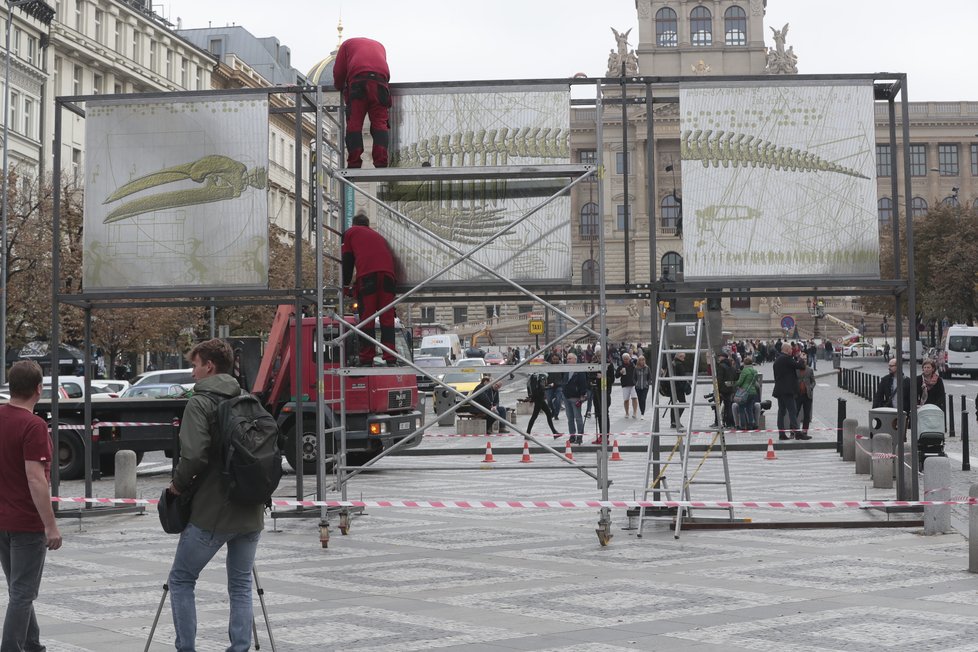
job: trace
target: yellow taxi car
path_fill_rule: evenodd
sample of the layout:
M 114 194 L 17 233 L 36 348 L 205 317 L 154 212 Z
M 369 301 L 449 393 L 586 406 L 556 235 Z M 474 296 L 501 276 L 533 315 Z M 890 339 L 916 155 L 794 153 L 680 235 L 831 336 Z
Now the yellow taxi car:
M 441 379 L 443 383 L 451 387 L 462 394 L 467 395 L 477 387 L 482 377 L 482 372 L 467 368 L 463 368 L 446 373 Z

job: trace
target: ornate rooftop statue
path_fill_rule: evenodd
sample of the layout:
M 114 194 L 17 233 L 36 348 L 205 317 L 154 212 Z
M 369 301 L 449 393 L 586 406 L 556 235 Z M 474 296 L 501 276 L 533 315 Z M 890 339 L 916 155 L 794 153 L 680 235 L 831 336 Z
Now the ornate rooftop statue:
M 797 56 L 794 54 L 792 46 L 785 49 L 786 38 L 790 24 L 786 23 L 784 27 L 780 30 L 771 27 L 776 47 L 768 48 L 766 60 L 766 72 L 769 74 L 797 74 Z
M 615 37 L 617 45 L 617 52 L 613 49 L 609 52 L 607 76 L 618 76 L 622 74 L 622 64 L 624 63 L 625 71 L 625 75 L 638 75 L 638 58 L 634 51 L 628 49 L 628 36 L 631 29 L 621 33 L 612 27 L 611 29 Z

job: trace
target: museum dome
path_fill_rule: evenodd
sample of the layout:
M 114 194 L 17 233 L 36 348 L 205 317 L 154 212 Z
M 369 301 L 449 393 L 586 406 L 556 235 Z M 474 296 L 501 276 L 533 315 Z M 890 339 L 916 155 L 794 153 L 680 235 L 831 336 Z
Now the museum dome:
M 336 57 L 342 37 L 343 28 L 341 19 L 337 26 L 338 40 L 336 48 L 325 58 L 314 65 L 307 74 L 307 78 L 310 84 L 318 86 L 325 86 L 329 88 L 333 88 L 333 69 Z

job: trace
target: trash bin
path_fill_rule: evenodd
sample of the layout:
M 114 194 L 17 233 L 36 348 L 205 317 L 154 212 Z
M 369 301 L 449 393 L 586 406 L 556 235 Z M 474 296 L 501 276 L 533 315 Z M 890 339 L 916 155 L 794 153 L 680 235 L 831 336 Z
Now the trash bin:
M 444 414 L 456 404 L 456 396 L 447 389 L 443 388 L 437 388 L 433 391 L 434 403 L 434 411 L 438 418 L 438 426 L 450 426 L 454 425 L 455 419 L 455 413 Z
M 841 369 L 842 353 L 837 351 L 832 353 L 832 357 L 833 369 Z
M 944 449 L 945 436 L 944 427 L 945 423 L 943 410 L 935 405 L 925 405 L 919 407 L 917 411 L 918 441 L 918 454 L 919 468 L 922 470 L 925 458 L 931 456 L 946 456 Z

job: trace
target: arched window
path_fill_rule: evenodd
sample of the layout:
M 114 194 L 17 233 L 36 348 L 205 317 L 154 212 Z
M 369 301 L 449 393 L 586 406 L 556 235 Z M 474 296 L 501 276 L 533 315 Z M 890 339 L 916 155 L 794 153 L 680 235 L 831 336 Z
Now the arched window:
M 883 197 L 878 200 L 878 215 L 880 222 L 889 224 L 893 216 L 892 201 L 889 197 Z
M 655 22 L 656 24 L 656 42 L 659 47 L 678 47 L 678 18 L 676 12 L 672 9 L 668 7 L 662 7 L 656 14 Z
M 726 10 L 724 15 L 725 23 L 725 45 L 730 46 L 743 46 L 747 45 L 747 16 L 745 10 L 738 6 L 732 6 Z
M 579 229 L 580 237 L 586 240 L 598 237 L 598 205 L 592 202 L 588 202 L 582 207 L 580 215 L 580 225 Z
M 681 214 L 681 206 L 674 194 L 671 193 L 662 199 L 660 206 L 661 222 L 661 227 L 676 227 L 679 218 Z
M 928 209 L 928 205 L 925 199 L 921 197 L 914 197 L 912 200 L 912 213 L 913 217 L 918 217 L 926 215 Z
M 661 262 L 662 274 L 663 278 L 672 281 L 680 281 L 683 277 L 683 260 L 681 255 L 675 252 L 669 252 L 662 256 Z
M 597 284 L 597 263 L 592 259 L 588 259 L 582 265 L 582 284 L 586 286 L 592 286 Z
M 942 204 L 947 207 L 954 208 L 960 207 L 960 203 L 956 195 L 950 195 L 943 200 Z
M 710 11 L 706 7 L 698 6 L 693 9 L 690 14 L 690 32 L 691 44 L 694 46 L 707 47 L 712 45 L 712 16 Z

